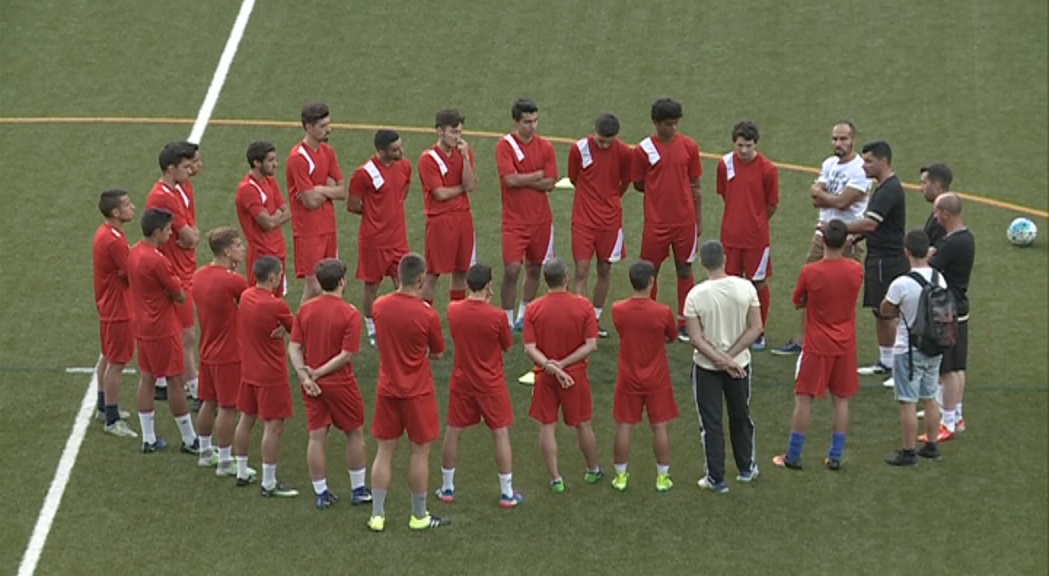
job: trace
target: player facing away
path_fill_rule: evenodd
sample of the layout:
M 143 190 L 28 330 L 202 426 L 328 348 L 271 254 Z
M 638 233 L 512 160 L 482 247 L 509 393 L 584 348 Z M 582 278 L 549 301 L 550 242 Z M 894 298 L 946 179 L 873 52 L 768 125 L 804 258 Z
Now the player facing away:
M 199 397 L 202 403 L 196 420 L 200 445 L 198 464 L 202 467 L 217 466 L 216 475 L 222 477 L 234 476 L 235 472 L 232 450 L 236 420 L 236 407 L 241 384 L 241 364 L 237 317 L 240 298 L 249 285 L 237 269 L 244 260 L 246 248 L 236 230 L 229 227 L 219 227 L 208 232 L 207 240 L 214 259 L 195 273 L 192 288 L 200 330 L 200 346 Z
M 157 377 L 166 377 L 173 393 L 169 396 L 169 407 L 182 436 L 182 452 L 197 455 L 199 448 L 184 391 L 184 356 L 182 348 L 181 325 L 176 310 L 176 303 L 186 301 L 182 286 L 172 263 L 158 249 L 172 237 L 172 213 L 157 209 L 147 209 L 141 219 L 142 239 L 131 248 L 128 259 L 128 271 L 130 299 L 140 374 L 137 402 L 143 441 L 141 451 L 148 454 L 166 448 L 167 442 L 155 435 L 154 418 L 154 388 Z
M 675 315 L 670 308 L 651 300 L 650 293 L 655 280 L 655 268 L 652 263 L 643 260 L 633 263 L 629 269 L 629 279 L 634 292 L 630 298 L 614 303 L 612 309 L 613 322 L 620 338 L 617 380 L 614 397 L 613 414 L 617 426 L 613 452 L 615 475 L 611 486 L 620 493 L 628 488 L 629 473 L 627 469 L 633 427 L 642 421 L 642 410 L 647 412 L 653 435 L 653 448 L 657 465 L 656 491 L 667 492 L 674 486 L 669 474 L 671 455 L 668 423 L 680 416 L 671 382 L 665 344 L 675 341 L 677 330 Z
M 856 372 L 856 302 L 863 283 L 863 265 L 842 255 L 848 235 L 844 221 L 833 219 L 828 224 L 821 238 L 825 245 L 821 261 L 806 264 L 800 273 L 792 297 L 795 307 L 805 309 L 807 334 L 799 360 L 795 380 L 795 399 L 787 451 L 773 458 L 773 465 L 798 470 L 802 467 L 801 454 L 811 421 L 814 398 L 823 396 L 830 390 L 833 404 L 831 446 L 824 462 L 829 470 L 840 470 L 847 430 L 849 400 L 858 390 L 858 376 Z
M 554 254 L 554 230 L 548 195 L 554 188 L 558 175 L 555 151 L 551 143 L 537 134 L 539 117 L 537 104 L 532 99 L 520 98 L 511 107 L 514 130 L 501 138 L 496 147 L 497 168 L 500 180 L 502 208 L 502 247 L 504 270 L 500 296 L 501 304 L 509 322 L 517 331 L 522 328 L 526 307 L 537 295 L 542 266 Z M 525 278 L 516 320 L 514 316 L 514 305 L 517 299 L 517 286 L 523 261 L 525 268 Z
M 720 238 L 725 250 L 725 266 L 727 274 L 746 278 L 754 284 L 761 306 L 762 329 L 767 325 L 770 302 L 769 280 L 773 274 L 770 247 L 770 221 L 776 211 L 779 201 L 778 169 L 757 148 L 759 137 L 758 125 L 749 121 L 742 121 L 733 126 L 732 135 L 734 149 L 719 160 L 716 177 L 716 187 L 725 204 L 722 220 Z M 751 345 L 754 351 L 763 351 L 768 347 L 763 334 Z
M 257 283 L 242 293 L 237 318 L 242 377 L 237 406 L 241 416 L 235 430 L 234 445 L 238 486 L 246 486 L 256 479 L 248 464 L 249 445 L 256 420 L 263 422 L 263 433 L 261 443 L 263 477 L 261 485 L 261 495 L 265 497 L 293 497 L 299 495 L 296 489 L 279 482 L 276 477 L 280 439 L 284 429 L 284 422 L 293 416 L 293 408 L 289 385 L 284 337 L 292 328 L 293 317 L 287 303 L 273 293 L 283 273 L 278 258 L 264 255 L 256 261 L 253 272 Z
M 438 499 L 446 503 L 455 502 L 455 488 L 454 479 L 460 442 L 464 429 L 478 424 L 483 418 L 493 437 L 500 490 L 499 505 L 503 508 L 515 508 L 523 502 L 523 496 L 514 491 L 512 484 L 512 456 L 509 430 L 514 420 L 512 407 L 504 376 L 503 354 L 512 347 L 512 333 L 503 313 L 489 303 L 493 294 L 491 268 L 483 264 L 474 264 L 467 272 L 465 281 L 469 291 L 465 300 L 450 303 L 447 311 L 449 328 L 455 345 L 454 362 L 449 388 L 447 424 L 442 453 L 442 485 L 436 492 Z
M 401 437 L 406 431 L 410 444 L 409 477 L 412 511 L 408 527 L 413 530 L 424 530 L 449 525 L 449 519 L 431 515 L 427 509 L 427 492 L 430 446 L 440 435 L 440 423 L 430 361 L 442 358 L 445 348 L 439 315 L 418 296 L 425 277 L 425 260 L 417 254 L 409 253 L 402 258 L 398 268 L 399 282 L 397 291 L 376 300 L 374 307 L 380 361 L 372 433 L 378 443 L 372 470 L 373 511 L 367 525 L 371 531 L 382 532 L 385 528 L 385 500 L 391 482 L 392 460 Z
M 173 142 L 164 146 L 159 155 L 161 178 L 156 182 L 147 196 L 146 209 L 158 209 L 168 211 L 172 216 L 172 235 L 160 248 L 161 253 L 171 261 L 176 274 L 179 279 L 185 299 L 176 305 L 176 310 L 185 358 L 183 380 L 191 392 L 196 386 L 196 369 L 193 356 L 196 346 L 195 324 L 191 288 L 192 276 L 196 269 L 196 247 L 200 239 L 200 233 L 196 225 L 195 202 L 189 182 L 194 171 L 195 159 L 199 159 L 199 152 L 196 145 L 185 142 Z M 167 381 L 163 378 L 156 383 L 156 399 L 163 400 L 167 398 Z
M 356 505 L 371 502 L 371 492 L 365 485 L 366 450 L 364 436 L 364 405 L 351 360 L 360 351 L 361 331 L 361 317 L 357 310 L 344 300 L 346 265 L 338 259 L 324 259 L 317 263 L 314 273 L 322 290 L 321 295 L 304 304 L 295 318 L 288 350 L 289 356 L 300 383 L 307 420 L 308 437 L 307 460 L 318 509 L 327 509 L 339 499 L 328 487 L 326 476 L 326 442 L 329 428 L 333 426 L 346 435 L 345 461 L 351 482 L 351 504 Z
M 702 172 L 698 146 L 692 139 L 678 133 L 678 125 L 683 115 L 681 103 L 668 98 L 661 98 L 651 105 L 651 118 L 656 133 L 642 140 L 634 150 L 632 165 L 632 177 L 635 189 L 644 194 L 644 224 L 640 255 L 642 259 L 652 262 L 656 268 L 656 274 L 672 248 L 677 279 L 677 312 L 679 316 L 679 341 L 688 341 L 682 316 L 685 298 L 694 283 L 692 268 L 702 230 L 702 200 L 700 180 Z M 658 279 L 651 292 L 653 300 L 658 296 Z
M 282 227 L 292 219 L 291 209 L 285 201 L 275 177 L 278 163 L 275 146 L 267 141 L 256 141 L 248 146 L 246 155 L 250 170 L 238 185 L 235 197 L 235 208 L 240 225 L 248 245 L 245 265 L 249 284 L 254 284 L 253 265 L 260 256 L 269 255 L 277 257 L 281 262 L 282 270 L 286 270 L 286 246 Z M 276 294 L 282 297 L 287 293 L 286 275 L 282 275 Z
M 93 241 L 93 279 L 96 309 L 99 315 L 101 355 L 97 368 L 98 382 L 96 417 L 105 422 L 105 432 L 120 437 L 138 437 L 123 419 L 130 415 L 119 410 L 119 397 L 123 368 L 133 359 L 135 343 L 128 301 L 128 258 L 130 249 L 123 225 L 134 221 L 135 207 L 127 191 L 111 188 L 100 195 L 98 207 L 105 220 L 96 231 Z
M 559 410 L 566 425 L 576 429 L 579 447 L 586 463 L 584 481 L 590 484 L 598 483 L 605 475 L 598 462 L 597 444 L 592 425 L 592 395 L 587 373 L 587 357 L 597 349 L 597 322 L 590 303 L 584 298 L 568 292 L 568 268 L 560 258 L 551 258 L 543 267 L 543 275 L 549 289 L 547 294 L 533 303 L 525 312 L 523 337 L 525 353 L 535 364 L 536 379 L 529 414 L 540 426 L 539 439 L 540 449 L 550 477 L 550 488 L 555 493 L 564 493 L 566 486 L 559 469 L 556 429 Z
M 410 186 L 412 169 L 410 161 L 404 159 L 403 144 L 397 132 L 390 130 L 378 130 L 374 137 L 375 154 L 352 174 L 346 207 L 348 211 L 362 216 L 358 232 L 358 259 L 356 277 L 364 283 L 362 308 L 369 342 L 374 346 L 376 330 L 373 315 L 373 305 L 383 279 L 388 276 L 397 284 L 398 265 L 409 250 L 404 204 Z
M 478 182 L 475 172 L 473 151 L 462 137 L 465 116 L 452 108 L 436 113 L 437 144 L 422 153 L 418 162 L 418 170 L 423 192 L 426 219 L 425 236 L 427 274 L 421 297 L 432 305 L 437 281 L 441 274 L 451 274 L 449 297 L 451 302 L 466 298 L 466 275 L 469 268 L 476 260 L 476 244 L 469 194 L 475 190 Z
M 869 180 L 863 168 L 863 159 L 855 150 L 856 127 L 848 120 L 836 123 L 832 128 L 831 138 L 833 154 L 823 161 L 819 175 L 810 187 L 810 195 L 813 205 L 819 209 L 818 225 L 826 224 L 835 219 L 846 223 L 863 218 L 867 207 Z M 785 344 L 770 351 L 775 355 L 787 356 L 800 353 L 803 345 L 806 313 L 801 314 L 801 323 L 799 333 Z M 806 259 L 806 264 L 822 260 L 824 249 L 821 230 L 817 225 Z M 862 238 L 855 241 L 847 241 L 843 249 L 844 255 L 857 261 L 862 261 L 864 252 Z
M 349 194 L 335 152 L 327 143 L 332 130 L 329 106 L 323 103 L 316 102 L 304 105 L 301 114 L 301 122 L 305 132 L 303 140 L 294 146 L 289 153 L 285 166 L 285 172 L 288 196 L 291 207 L 295 266 L 296 276 L 305 280 L 301 302 L 305 302 L 320 293 L 319 285 L 312 275 L 316 262 L 325 258 L 337 258 L 337 237 L 336 218 L 333 200 L 345 200 Z
M 590 136 L 579 140 L 570 148 L 568 159 L 568 176 L 575 188 L 572 213 L 572 248 L 575 270 L 573 292 L 586 297 L 591 258 L 596 257 L 597 276 L 592 299 L 595 314 L 599 322 L 609 289 L 612 264 L 625 257 L 625 241 L 622 224 L 623 220 L 621 198 L 631 182 L 631 148 L 617 138 L 621 125 L 615 114 L 604 114 L 596 120 L 594 130 Z M 599 326 L 599 337 L 607 337 L 607 332 Z

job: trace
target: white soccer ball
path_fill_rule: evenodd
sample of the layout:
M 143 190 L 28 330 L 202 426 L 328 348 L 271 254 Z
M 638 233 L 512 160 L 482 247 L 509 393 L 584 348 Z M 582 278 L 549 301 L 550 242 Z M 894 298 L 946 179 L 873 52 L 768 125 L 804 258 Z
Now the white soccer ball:
M 1010 243 L 1016 246 L 1026 247 L 1033 244 L 1037 236 L 1037 227 L 1033 221 L 1027 218 L 1021 217 L 1013 220 L 1008 227 L 1007 234 Z

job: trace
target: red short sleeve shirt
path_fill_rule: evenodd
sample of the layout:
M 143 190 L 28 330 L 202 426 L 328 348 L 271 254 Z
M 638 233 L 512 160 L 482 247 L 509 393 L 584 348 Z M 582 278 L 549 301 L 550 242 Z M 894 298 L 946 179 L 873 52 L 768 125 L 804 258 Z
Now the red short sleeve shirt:
M 311 368 L 319 368 L 343 351 L 355 354 L 359 352 L 361 337 L 361 317 L 357 309 L 337 296 L 325 294 L 304 303 L 295 318 L 292 331 L 291 341 L 301 345 L 306 365 Z M 321 378 L 318 383 L 324 385 L 344 385 L 357 384 L 352 362 L 347 362 L 342 368 Z
M 430 218 L 449 213 L 470 212 L 470 202 L 468 194 L 460 194 L 450 199 L 443 201 L 439 200 L 434 196 L 433 191 L 438 188 L 449 188 L 461 185 L 464 160 L 462 154 L 457 148 L 453 148 L 450 154 L 444 154 L 439 145 L 435 145 L 420 156 L 418 163 L 418 171 L 422 187 L 426 216 Z M 469 160 L 472 168 L 475 164 L 473 150 L 469 150 Z
M 128 301 L 128 273 L 127 266 L 130 249 L 126 236 L 122 230 L 108 224 L 103 224 L 97 229 L 93 242 L 93 280 L 96 306 L 100 320 L 105 322 L 130 320 Z
M 358 240 L 361 247 L 389 248 L 398 247 L 408 250 L 404 204 L 411 181 L 412 168 L 410 162 L 404 159 L 395 161 L 388 166 L 383 164 L 377 156 L 370 159 L 356 170 L 351 177 L 349 194 L 362 200 L 361 224 L 358 230 Z
M 318 186 L 326 186 L 329 177 L 336 182 L 343 181 L 343 176 L 335 152 L 328 144 L 321 143 L 318 149 L 314 150 L 301 141 L 289 153 L 285 168 L 288 194 L 288 198 L 291 203 L 293 232 L 293 237 L 311 237 L 337 233 L 334 206 L 330 200 L 325 201 L 320 207 L 314 210 L 308 210 L 299 197 L 301 193 L 310 191 Z
M 555 291 L 547 294 L 531 303 L 526 310 L 524 322 L 524 343 L 529 344 L 536 344 L 539 350 L 549 358 L 562 359 L 584 344 L 587 339 L 597 338 L 598 330 L 596 318 L 592 305 L 587 299 L 565 291 Z M 585 360 L 568 367 L 566 371 L 570 374 L 586 370 L 587 361 Z
M 240 364 L 240 356 L 238 334 L 238 305 L 241 295 L 248 287 L 247 279 L 234 271 L 208 263 L 194 274 L 192 293 L 200 326 L 199 354 L 201 362 L 212 364 Z
M 804 350 L 811 353 L 830 356 L 856 353 L 856 304 L 863 281 L 863 269 L 861 264 L 850 259 L 841 258 L 830 260 L 822 260 L 804 265 L 792 294 L 795 306 L 805 304 L 805 331 Z
M 439 316 L 431 307 L 419 298 L 398 292 L 394 292 L 376 300 L 373 306 L 373 316 L 376 326 L 376 343 L 379 351 L 380 363 L 376 395 L 400 398 L 415 397 L 433 392 L 434 388 L 429 355 L 443 352 L 445 347 Z
M 621 191 L 631 180 L 631 149 L 618 139 L 607 149 L 600 148 L 591 136 L 576 142 L 569 150 L 568 163 L 568 175 L 575 187 L 572 216 L 572 225 L 600 230 L 616 230 L 622 227 Z
M 776 206 L 779 202 L 778 171 L 774 165 L 760 153 L 750 163 L 744 163 L 734 151 L 722 157 L 717 166 L 717 194 L 723 198 L 725 206 L 721 229 L 721 241 L 726 247 L 744 249 L 761 249 L 770 246 L 768 206 Z
M 181 330 L 172 295 L 182 292 L 183 288 L 171 262 L 154 246 L 144 241 L 139 241 L 130 251 L 128 261 L 128 272 L 131 308 L 136 338 L 147 341 L 165 339 L 178 334 Z
M 672 227 L 695 224 L 695 206 L 691 188 L 691 181 L 702 176 L 699 147 L 692 139 L 679 134 L 667 145 L 654 136 L 645 139 L 633 150 L 633 182 L 644 182 L 644 204 L 645 226 Z
M 467 299 L 450 303 L 447 310 L 448 324 L 454 346 L 454 362 L 450 388 L 459 392 L 481 396 L 493 394 L 505 386 L 503 353 L 512 347 L 512 337 L 505 313 L 484 301 Z
M 169 240 L 164 245 L 160 246 L 160 250 L 172 263 L 179 279 L 184 287 L 189 288 L 196 267 L 196 248 L 184 248 L 178 245 L 178 234 L 184 227 L 196 227 L 195 208 L 191 184 L 180 185 L 172 188 L 162 181 L 157 181 L 147 197 L 146 209 L 162 209 L 172 213 L 172 234 Z
M 554 148 L 549 141 L 539 136 L 535 136 L 526 144 L 521 142 L 513 132 L 499 140 L 496 149 L 497 167 L 500 180 L 502 203 L 502 218 L 504 228 L 546 224 L 553 221 L 547 193 L 527 187 L 511 187 L 506 184 L 504 179 L 506 175 L 530 173 L 542 170 L 546 178 L 559 178 Z
M 256 217 L 263 212 L 270 215 L 275 214 L 285 203 L 276 179 L 271 176 L 259 182 L 249 173 L 239 184 L 236 192 L 235 201 L 237 216 L 245 237 L 252 252 L 259 255 L 272 255 L 282 259 L 286 257 L 286 248 L 284 235 L 281 226 L 267 231 L 256 221 Z
M 671 385 L 670 375 L 665 347 L 666 343 L 675 341 L 677 334 L 677 323 L 672 309 L 647 298 L 631 298 L 614 303 L 612 309 L 613 322 L 620 337 L 618 365 L 618 378 L 627 393 L 645 394 Z
M 272 332 L 282 325 L 289 332 L 292 328 L 293 318 L 289 308 L 283 299 L 277 297 L 270 291 L 255 287 L 250 287 L 242 293 L 238 313 L 238 337 L 240 345 L 240 353 L 242 382 L 257 386 L 288 386 L 288 380 L 285 342 L 283 338 L 272 338 Z

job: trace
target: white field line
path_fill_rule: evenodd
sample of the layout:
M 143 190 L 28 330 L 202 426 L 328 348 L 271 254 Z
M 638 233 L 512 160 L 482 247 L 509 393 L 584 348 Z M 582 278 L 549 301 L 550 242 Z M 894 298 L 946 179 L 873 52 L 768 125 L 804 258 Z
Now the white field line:
M 242 4 L 216 68 L 210 85 L 195 121 L 188 140 L 199 145 L 208 124 L 225 82 L 228 73 L 248 23 L 255 4 L 255 0 L 243 0 Z
M 65 367 L 65 373 L 70 374 L 91 374 L 96 372 L 96 367 Z M 137 370 L 133 368 L 128 367 L 123 369 L 122 374 L 137 374 Z

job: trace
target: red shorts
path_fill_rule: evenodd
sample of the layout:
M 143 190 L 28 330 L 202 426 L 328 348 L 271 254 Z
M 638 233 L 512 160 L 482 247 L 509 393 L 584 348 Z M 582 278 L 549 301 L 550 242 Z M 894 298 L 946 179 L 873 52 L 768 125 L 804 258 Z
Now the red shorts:
M 375 401 L 375 410 L 372 426 L 372 434 L 378 440 L 398 440 L 407 429 L 408 439 L 415 444 L 428 444 L 440 438 L 440 423 L 435 394 L 431 392 L 425 395 L 407 398 L 399 398 L 377 395 Z
M 279 258 L 282 270 L 280 283 L 274 290 L 274 294 L 279 297 L 283 298 L 287 293 L 286 258 L 283 256 L 278 256 L 270 254 L 261 254 L 253 251 L 249 244 L 246 261 L 246 275 L 249 286 L 254 286 L 256 282 L 254 275 L 253 269 L 255 261 L 262 256 L 271 255 Z
M 157 340 L 137 340 L 139 371 L 151 374 L 156 377 L 177 377 L 182 375 L 184 371 L 184 356 L 181 335 L 173 335 L 166 338 Z
M 504 384 L 501 390 L 492 394 L 480 395 L 465 393 L 460 393 L 453 389 L 449 393 L 447 426 L 459 428 L 465 428 L 478 424 L 483 418 L 487 427 L 492 430 L 509 427 L 513 424 L 514 418 L 513 410 L 508 391 Z
M 241 382 L 237 403 L 237 409 L 242 413 L 255 416 L 263 421 L 272 420 L 284 420 L 291 419 L 293 415 L 293 406 L 289 387 L 286 385 L 262 386 Z
M 338 258 L 337 236 L 334 232 L 317 236 L 301 237 L 293 237 L 295 270 L 297 279 L 313 275 L 316 262 L 326 258 Z
M 109 364 L 126 365 L 131 361 L 134 355 L 135 343 L 130 321 L 125 320 L 121 321 L 100 321 L 100 335 L 101 353 Z
M 833 396 L 841 398 L 850 398 L 855 395 L 858 390 L 857 362 L 855 353 L 836 356 L 824 356 L 803 350 L 798 360 L 796 375 L 795 394 L 823 398 L 828 390 Z
M 574 261 L 589 261 L 596 253 L 597 260 L 609 262 L 618 262 L 626 256 L 625 249 L 625 241 L 622 228 L 607 230 L 598 230 L 583 226 L 572 225 L 572 250 Z
M 185 301 L 181 303 L 175 303 L 176 313 L 182 329 L 190 329 L 195 327 L 194 304 L 192 296 L 191 287 L 184 287 L 183 292 L 185 296 Z
M 672 387 L 668 381 L 665 386 L 643 393 L 632 393 L 624 391 L 624 387 L 618 382 L 614 393 L 613 416 L 616 423 L 631 424 L 637 424 L 641 422 L 643 409 L 647 411 L 650 424 L 660 424 L 678 418 L 679 413 Z
M 344 432 L 348 432 L 364 427 L 364 404 L 359 388 L 356 383 L 350 384 L 321 385 L 321 395 L 314 397 L 302 393 L 303 401 L 307 417 L 307 431 L 326 429 L 333 425 L 337 429 Z
M 233 408 L 237 406 L 241 385 L 241 363 L 216 364 L 201 361 L 198 372 L 199 386 L 198 393 L 200 401 L 214 402 L 223 408 Z
M 541 371 L 537 371 L 530 409 L 529 416 L 541 424 L 553 424 L 557 422 L 559 408 L 562 413 L 564 423 L 568 426 L 575 427 L 584 422 L 590 421 L 592 417 L 592 402 L 591 389 L 585 371 L 573 371 L 568 373 L 575 379 L 575 384 L 569 388 L 563 388 L 556 378 Z
M 384 278 L 388 277 L 397 279 L 398 275 L 398 269 L 400 261 L 408 252 L 407 246 L 394 248 L 364 248 L 358 245 L 358 257 L 356 278 L 366 283 L 375 284 L 381 283 Z
M 772 266 L 770 248 L 766 247 L 759 249 L 746 249 L 725 247 L 725 270 L 728 275 L 743 277 L 752 281 L 757 282 L 766 280 L 772 276 Z
M 427 272 L 436 275 L 457 272 L 465 273 L 476 261 L 476 250 L 473 220 L 470 212 L 456 212 L 427 219 L 425 228 L 426 264 Z
M 647 260 L 658 265 L 666 260 L 672 247 L 675 262 L 693 263 L 698 251 L 697 230 L 694 224 L 668 228 L 644 227 L 640 255 L 641 259 Z
M 542 264 L 554 256 L 554 231 L 553 222 L 541 224 L 518 226 L 509 228 L 504 225 L 502 232 L 502 248 L 504 265 L 509 264 L 519 264 L 523 261 L 530 264 Z

